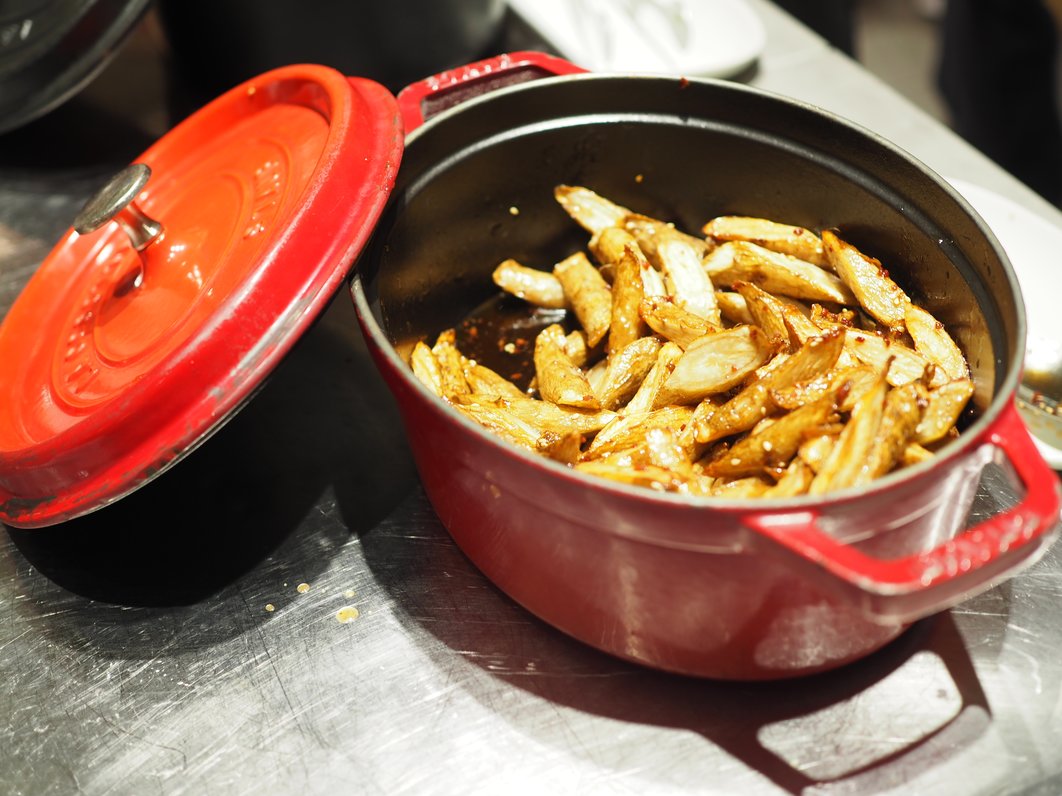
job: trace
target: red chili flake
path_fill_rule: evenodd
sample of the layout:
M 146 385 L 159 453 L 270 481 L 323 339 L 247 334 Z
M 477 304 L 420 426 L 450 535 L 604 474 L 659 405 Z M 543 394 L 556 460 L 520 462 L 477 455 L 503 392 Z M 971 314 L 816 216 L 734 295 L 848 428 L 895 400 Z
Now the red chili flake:
M 690 84 L 688 78 L 682 77 L 679 82 L 680 89 L 687 89 Z
M 510 381 L 517 381 L 522 380 L 523 376 L 522 372 L 515 372 L 510 374 Z
M 804 234 L 805 230 L 801 228 L 793 228 L 791 233 L 795 236 L 799 236 L 803 234 Z

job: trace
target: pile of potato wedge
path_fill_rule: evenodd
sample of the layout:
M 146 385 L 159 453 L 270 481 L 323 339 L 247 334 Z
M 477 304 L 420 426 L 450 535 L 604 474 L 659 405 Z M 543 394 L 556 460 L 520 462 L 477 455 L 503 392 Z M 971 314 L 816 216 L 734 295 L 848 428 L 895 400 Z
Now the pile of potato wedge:
M 588 247 L 543 270 L 506 259 L 492 274 L 500 289 L 536 306 L 567 311 L 579 324 L 573 332 L 556 322 L 541 330 L 534 342 L 535 378 L 527 391 L 458 351 L 454 329 L 443 331 L 434 343 L 417 342 L 409 360 L 414 373 L 429 389 L 470 418 L 514 444 L 588 473 L 630 484 L 693 495 L 739 498 L 815 495 L 862 484 L 926 458 L 951 437 L 974 388 L 967 361 L 942 324 L 910 299 L 880 263 L 829 230 L 814 231 L 771 220 L 732 216 L 712 217 L 697 236 L 623 207 L 588 189 L 562 185 L 554 190 L 558 203 L 589 235 Z

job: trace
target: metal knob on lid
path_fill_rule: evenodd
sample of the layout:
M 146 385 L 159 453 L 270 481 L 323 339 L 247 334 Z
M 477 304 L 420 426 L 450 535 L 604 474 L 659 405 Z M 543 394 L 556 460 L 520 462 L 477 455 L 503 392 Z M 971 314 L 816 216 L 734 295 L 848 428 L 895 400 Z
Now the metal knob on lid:
M 146 164 L 134 163 L 117 174 L 90 199 L 75 219 L 73 226 L 76 232 L 81 235 L 91 233 L 113 220 L 118 223 L 129 238 L 131 244 L 136 251 L 142 252 L 165 231 L 162 224 L 148 216 L 140 209 L 135 200 L 151 178 L 151 170 Z

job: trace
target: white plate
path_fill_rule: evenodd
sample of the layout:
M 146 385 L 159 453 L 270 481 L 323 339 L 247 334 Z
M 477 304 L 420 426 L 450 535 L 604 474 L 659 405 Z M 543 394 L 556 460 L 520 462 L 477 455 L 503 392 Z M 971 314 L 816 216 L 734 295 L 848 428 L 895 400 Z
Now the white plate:
M 1005 197 L 987 189 L 949 176 L 948 181 L 978 212 L 995 234 L 1010 259 L 1018 278 L 1026 308 L 1028 327 L 1028 349 L 1047 350 L 1052 346 L 1062 345 L 1062 307 L 1059 300 L 1062 295 L 1062 229 Z M 1062 451 L 1034 437 L 1038 447 L 1052 469 L 1062 469 Z
M 711 77 L 729 77 L 752 65 L 766 46 L 766 34 L 760 19 L 743 0 L 509 0 L 510 8 L 565 58 L 594 72 L 636 72 Z

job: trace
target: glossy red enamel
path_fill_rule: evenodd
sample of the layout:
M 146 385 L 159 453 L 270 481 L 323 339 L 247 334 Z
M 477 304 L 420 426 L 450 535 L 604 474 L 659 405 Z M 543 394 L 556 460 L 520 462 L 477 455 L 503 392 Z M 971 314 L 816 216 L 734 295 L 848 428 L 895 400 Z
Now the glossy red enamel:
M 70 231 L 47 258 L 0 326 L 0 389 L 8 399 L 0 415 L 0 519 L 15 525 L 46 525 L 93 510 L 130 491 L 166 468 L 211 432 L 251 394 L 336 292 L 372 229 L 391 189 L 401 156 L 402 137 L 395 99 L 375 82 L 349 79 L 326 67 L 295 66 L 268 73 L 230 91 L 176 127 L 137 160 L 151 167 L 154 176 L 136 200 L 143 211 L 163 224 L 164 233 L 138 254 L 115 223 L 84 237 Z

